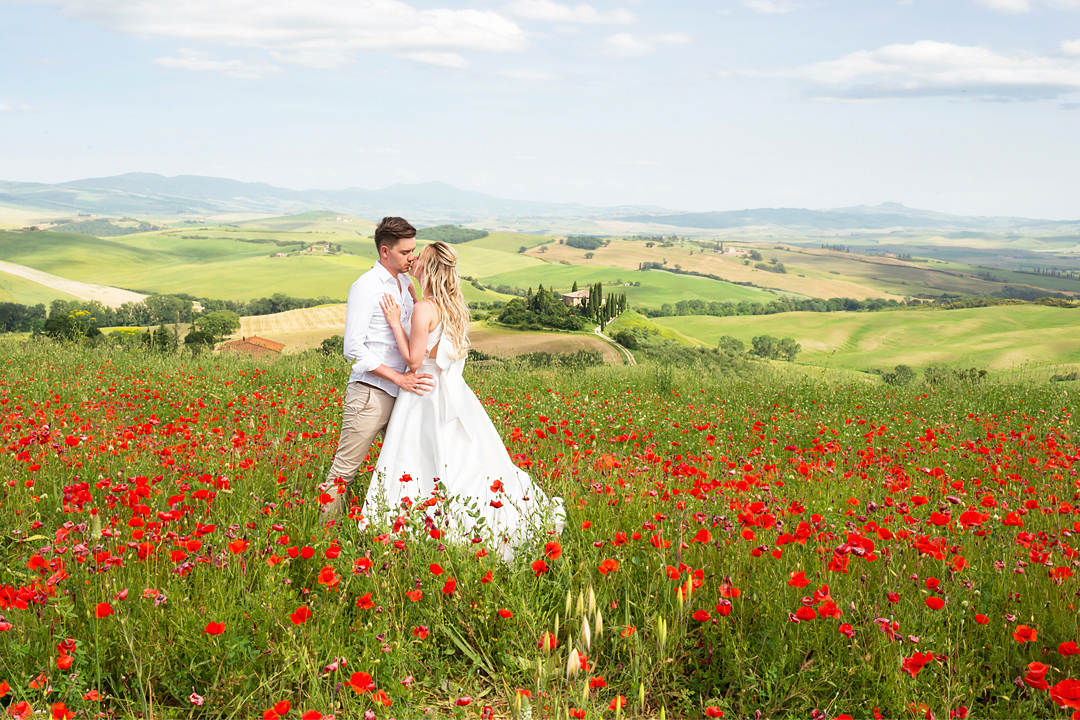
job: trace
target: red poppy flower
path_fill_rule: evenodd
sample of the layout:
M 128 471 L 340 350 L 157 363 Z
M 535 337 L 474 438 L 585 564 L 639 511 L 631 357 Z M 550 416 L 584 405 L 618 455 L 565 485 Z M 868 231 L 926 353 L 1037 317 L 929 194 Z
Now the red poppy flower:
M 556 541 L 552 541 L 545 544 L 545 548 L 544 552 L 546 557 L 552 560 L 556 560 L 560 558 L 562 553 L 562 547 L 560 543 Z
M 939 610 L 943 608 L 946 602 L 940 597 L 936 596 L 930 596 L 925 599 L 925 603 L 928 608 L 935 610 Z
M 223 633 L 225 628 L 225 624 L 220 622 L 214 622 L 212 621 L 207 624 L 202 634 L 207 634 L 215 636 Z
M 1080 654 L 1080 648 L 1075 641 L 1066 641 L 1058 645 L 1058 651 L 1060 655 L 1065 656 Z
M 1034 642 L 1037 638 L 1037 630 L 1026 625 L 1019 625 L 1012 634 L 1015 640 L 1019 643 Z
M 806 606 L 802 606 L 795 612 L 795 617 L 803 621 L 807 621 L 815 619 L 817 616 L 816 610 L 812 607 Z
M 299 606 L 294 612 L 290 614 L 290 619 L 294 625 L 300 625 L 306 622 L 311 617 L 312 613 L 310 609 L 306 606 Z
M 69 720 L 75 717 L 75 713 L 67 709 L 65 703 L 61 702 L 56 702 L 51 707 L 51 712 L 50 716 L 52 720 Z
M 497 611 L 499 616 L 505 619 L 509 619 L 513 617 L 514 613 L 507 609 L 501 609 Z
M 301 715 L 301 720 L 322 720 L 323 714 L 317 711 L 313 710 L 309 710 Z
M 1080 680 L 1072 679 L 1065 679 L 1050 687 L 1050 696 L 1053 701 L 1060 706 L 1080 710 Z
M 708 611 L 703 609 L 699 609 L 692 614 L 693 619 L 699 622 L 705 622 L 712 618 Z
M 810 581 L 805 577 L 805 571 L 792 571 L 790 574 L 790 578 L 787 583 L 788 584 L 793 587 L 802 588 L 809 584 Z
M 613 699 L 609 703 L 609 709 L 613 711 L 626 707 L 626 698 L 622 694 Z
M 372 694 L 372 700 L 382 704 L 386 707 L 388 707 L 393 703 L 384 690 L 380 688 Z
M 455 706 L 466 706 L 472 703 L 472 698 L 468 696 L 462 696 L 464 697 L 457 698 L 455 702 Z
M 429 636 L 429 628 L 424 625 L 416 627 L 412 630 L 414 637 L 418 637 L 421 641 L 425 639 Z
M 923 668 L 928 662 L 934 658 L 933 653 L 928 653 L 916 652 L 911 656 L 904 659 L 902 665 L 902 670 L 908 673 L 914 678 Z
M 328 590 L 337 587 L 340 582 L 340 577 L 335 572 L 333 568 L 329 566 L 326 566 L 322 568 L 318 577 L 318 582 L 323 585 L 325 585 Z
M 66 670 L 70 668 L 73 663 L 73 656 L 66 654 L 62 654 L 57 657 L 56 661 L 56 665 L 58 669 L 62 670 Z
M 984 614 L 975 614 L 975 621 L 980 625 L 986 625 L 989 621 L 989 617 Z
M 230 551 L 235 554 L 243 553 L 250 545 L 250 543 L 243 539 L 235 539 L 227 544 Z
M 431 563 L 429 566 L 430 573 L 437 576 L 442 574 L 444 571 L 440 565 L 436 563 Z
M 1038 661 L 1034 661 L 1028 664 L 1028 670 L 1024 677 L 1025 683 L 1031 687 L 1041 690 L 1048 690 L 1048 684 L 1045 680 L 1045 674 L 1051 667 Z
M 414 589 L 406 592 L 406 596 L 413 602 L 418 602 L 422 598 L 423 594 L 421 590 Z
M 704 711 L 705 716 L 711 718 L 719 718 L 724 716 L 724 711 L 718 707 L 714 706 L 707 706 Z
M 106 602 L 96 604 L 95 609 L 95 618 L 101 619 L 110 615 L 115 614 L 110 604 Z
M 537 577 L 547 572 L 549 568 L 546 562 L 542 559 L 537 559 L 531 564 L 531 568 Z
M 358 597 L 356 601 L 356 607 L 363 609 L 370 609 L 375 606 L 371 598 L 371 594 L 372 593 L 368 592 L 363 595 Z
M 619 562 L 616 560 L 608 558 L 603 560 L 599 565 L 598 570 L 602 575 L 606 575 L 610 573 L 617 572 L 619 568 Z
M 374 689 L 374 685 L 372 676 L 365 672 L 354 672 L 350 677 L 348 684 L 356 693 L 361 694 L 369 692 Z
M 450 595 L 454 593 L 456 589 L 456 581 L 453 577 L 447 580 L 442 589 L 442 592 L 447 595 Z

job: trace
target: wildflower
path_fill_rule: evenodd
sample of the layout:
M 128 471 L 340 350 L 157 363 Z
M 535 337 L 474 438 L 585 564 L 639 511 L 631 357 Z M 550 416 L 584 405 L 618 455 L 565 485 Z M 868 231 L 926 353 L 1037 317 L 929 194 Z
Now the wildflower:
M 934 658 L 933 653 L 928 653 L 916 652 L 911 656 L 904 659 L 902 665 L 901 669 L 909 674 L 914 678 L 930 660 Z
M 1080 710 L 1080 681 L 1073 679 L 1065 679 L 1050 687 L 1050 696 L 1053 701 L 1060 706 Z
M 222 634 L 224 631 L 225 627 L 224 623 L 212 621 L 208 623 L 202 633 L 214 636 Z
M 1019 625 L 1012 634 L 1015 640 L 1019 643 L 1034 642 L 1037 638 L 1037 630 L 1026 625 Z
M 605 575 L 618 571 L 619 567 L 619 561 L 610 558 L 602 561 L 599 565 L 598 570 L 600 574 Z

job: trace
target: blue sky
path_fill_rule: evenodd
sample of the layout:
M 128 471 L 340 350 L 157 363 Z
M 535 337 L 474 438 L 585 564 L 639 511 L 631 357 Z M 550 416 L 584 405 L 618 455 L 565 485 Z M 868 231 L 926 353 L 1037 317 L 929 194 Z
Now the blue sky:
M 0 179 L 52 182 L 132 171 L 223 176 L 296 188 L 381 187 L 392 183 L 437 180 L 501 196 L 606 205 L 651 203 L 675 209 L 716 210 L 766 206 L 831 207 L 888 201 L 951 212 L 1078 218 L 1080 209 L 1080 0 L 715 0 L 711 2 L 492 0 L 0 0 Z

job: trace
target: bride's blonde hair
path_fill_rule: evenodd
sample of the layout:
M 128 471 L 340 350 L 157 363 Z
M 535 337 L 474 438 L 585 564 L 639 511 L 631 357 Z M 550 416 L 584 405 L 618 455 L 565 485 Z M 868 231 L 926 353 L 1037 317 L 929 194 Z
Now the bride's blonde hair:
M 421 282 L 421 292 L 423 297 L 430 300 L 440 312 L 444 336 L 449 339 L 460 356 L 464 356 L 469 346 L 468 330 L 470 319 L 470 314 L 462 293 L 456 268 L 457 256 L 454 250 L 446 242 L 436 241 L 425 247 L 421 252 L 417 260 L 423 269 L 423 276 Z

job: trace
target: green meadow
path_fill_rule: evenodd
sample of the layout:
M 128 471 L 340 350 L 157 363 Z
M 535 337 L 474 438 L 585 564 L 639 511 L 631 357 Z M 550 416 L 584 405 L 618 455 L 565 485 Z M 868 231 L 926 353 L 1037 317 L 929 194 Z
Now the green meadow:
M 8 302 L 29 305 L 43 304 L 47 305 L 55 299 L 76 300 L 73 296 L 53 289 L 27 279 L 0 271 L 0 302 Z
M 668 317 L 650 320 L 658 327 L 712 347 L 723 335 L 735 337 L 747 344 L 757 335 L 793 337 L 803 346 L 797 362 L 832 367 L 865 370 L 904 364 L 919 368 L 934 363 L 991 369 L 1002 369 L 1025 365 L 1080 364 L 1080 310 L 1032 305 L 1007 305 L 957 310 L 922 309 L 874 312 L 784 313 L 775 315 L 726 317 L 694 316 Z
M 76 234 L 43 232 L 31 233 L 0 232 L 0 257 L 65 277 L 149 293 L 186 293 L 201 297 L 244 300 L 281 292 L 298 297 L 331 297 L 344 299 L 351 283 L 374 263 L 375 254 L 370 239 L 355 243 L 349 254 L 310 253 L 273 257 L 275 253 L 296 250 L 312 243 L 339 242 L 334 236 L 304 233 L 294 246 L 273 243 L 294 240 L 299 233 L 218 230 L 162 231 L 105 239 Z M 476 250 L 479 267 L 513 268 L 532 261 L 507 255 L 507 259 L 488 257 L 491 251 Z M 466 282 L 463 289 L 469 302 L 505 299 L 501 294 L 475 288 Z M 469 274 L 469 266 L 463 265 L 462 274 Z
M 676 274 L 660 270 L 641 271 L 628 269 L 557 264 L 544 264 L 482 278 L 484 283 L 493 286 L 507 285 L 523 289 L 540 285 L 567 291 L 576 282 L 581 289 L 597 282 L 603 283 L 606 291 L 625 292 L 631 305 L 653 307 L 687 298 L 706 298 L 710 300 L 737 302 L 743 301 L 766 302 L 776 298 L 777 294 L 761 289 L 696 276 Z

